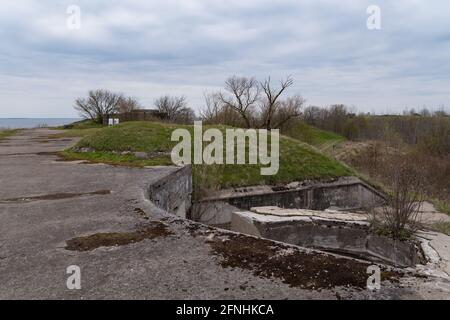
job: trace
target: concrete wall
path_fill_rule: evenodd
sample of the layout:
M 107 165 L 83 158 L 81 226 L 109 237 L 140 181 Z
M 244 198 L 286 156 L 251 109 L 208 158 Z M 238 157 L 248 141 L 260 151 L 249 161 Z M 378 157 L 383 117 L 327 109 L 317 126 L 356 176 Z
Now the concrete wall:
M 403 267 L 414 266 L 421 262 L 421 257 L 417 246 L 411 242 L 399 241 L 386 237 L 370 233 L 368 225 L 360 223 L 353 223 L 320 219 L 313 219 L 309 218 L 301 219 L 279 218 L 279 221 L 268 221 L 266 217 L 254 218 L 254 213 L 242 213 L 233 213 L 231 230 L 269 239 L 301 246 L 306 247 L 364 258 L 372 261 L 385 263 Z
M 149 187 L 148 192 L 149 199 L 158 207 L 170 213 L 175 214 L 180 217 L 186 218 L 192 203 L 192 170 L 191 166 L 184 166 L 175 172 L 163 178 Z
M 313 210 L 324 210 L 331 207 L 337 207 L 344 210 L 372 207 L 383 202 L 384 200 L 380 194 L 362 182 L 348 185 L 329 186 L 314 188 L 311 195 L 312 199 L 309 208 Z
M 163 120 L 167 118 L 167 114 L 163 113 L 160 112 L 156 110 L 146 109 L 141 109 L 137 110 L 134 110 L 130 112 L 122 113 L 117 116 L 119 118 L 120 122 L 135 121 L 148 121 Z
M 231 222 L 231 216 L 233 212 L 249 210 L 254 207 L 275 206 L 282 208 L 293 208 L 319 210 L 324 210 L 328 208 L 335 207 L 344 210 L 357 209 L 376 206 L 384 202 L 383 195 L 357 178 L 353 178 L 339 182 L 310 184 L 306 187 L 290 190 L 278 191 L 256 194 L 250 194 L 239 196 L 233 196 L 224 198 L 210 199 L 195 203 L 193 212 L 199 212 L 191 217 L 193 220 L 210 224 L 225 224 Z M 204 214 L 207 219 L 202 219 Z
M 193 203 L 191 210 L 191 215 L 189 218 L 195 221 L 211 225 L 221 226 L 229 224 L 231 221 L 232 213 L 240 210 L 241 209 L 229 204 L 227 201 L 209 201 L 207 202 Z
M 377 194 L 361 183 L 352 183 L 354 184 L 330 185 L 325 185 L 313 186 L 303 189 L 291 190 L 255 195 L 239 197 L 235 197 L 228 199 L 229 204 L 242 209 L 249 210 L 253 207 L 272 206 L 277 206 L 281 208 L 305 208 L 315 210 L 323 210 L 332 207 L 338 207 L 342 209 L 355 209 L 365 207 L 370 207 L 384 200 Z

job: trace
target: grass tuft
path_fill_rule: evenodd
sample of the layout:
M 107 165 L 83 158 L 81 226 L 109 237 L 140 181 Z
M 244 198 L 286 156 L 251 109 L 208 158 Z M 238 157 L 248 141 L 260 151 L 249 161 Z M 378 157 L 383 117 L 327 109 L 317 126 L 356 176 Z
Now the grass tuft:
M 0 129 L 0 140 L 1 140 L 14 135 L 20 130 L 16 129 Z
M 450 222 L 437 222 L 432 225 L 432 229 L 438 232 L 440 232 L 450 236 Z
M 445 213 L 448 215 L 450 215 L 450 206 L 447 202 L 437 199 L 432 199 L 431 201 L 434 205 L 438 211 Z

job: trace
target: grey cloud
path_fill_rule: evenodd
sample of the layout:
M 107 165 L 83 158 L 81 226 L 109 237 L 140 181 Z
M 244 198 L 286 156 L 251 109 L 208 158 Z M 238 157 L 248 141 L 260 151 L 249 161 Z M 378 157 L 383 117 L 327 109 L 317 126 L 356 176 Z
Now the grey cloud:
M 261 78 L 271 74 L 275 79 L 292 73 L 297 83 L 291 91 L 301 93 L 312 104 L 345 103 L 358 106 L 361 110 L 385 112 L 386 108 L 400 112 L 405 107 L 449 105 L 450 67 L 448 61 L 450 21 L 447 17 L 450 7 L 446 0 L 417 0 L 377 1 L 382 10 L 382 31 L 369 31 L 366 27 L 366 9 L 373 1 L 291 0 L 268 1 L 262 0 L 237 1 L 198 0 L 140 1 L 136 0 L 88 1 L 19 1 L 5 0 L 0 9 L 0 70 L 0 95 L 3 105 L 15 104 L 15 108 L 0 108 L 0 116 L 73 116 L 72 100 L 91 88 L 103 87 L 121 91 L 140 97 L 144 104 L 151 105 L 154 98 L 163 93 L 185 94 L 194 107 L 202 105 L 202 91 L 218 89 L 227 76 L 233 74 L 254 75 Z M 69 4 L 78 4 L 82 11 L 82 30 L 70 31 L 65 28 L 66 9 Z

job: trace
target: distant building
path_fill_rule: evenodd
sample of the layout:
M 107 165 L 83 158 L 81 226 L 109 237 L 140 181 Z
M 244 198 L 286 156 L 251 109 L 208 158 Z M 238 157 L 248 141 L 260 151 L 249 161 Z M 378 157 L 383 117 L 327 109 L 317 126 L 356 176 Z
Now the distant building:
M 120 123 L 118 122 L 120 122 L 118 118 L 114 118 L 110 117 L 108 119 L 108 125 L 110 126 L 115 125 Z
M 118 117 L 120 122 L 133 121 L 146 121 L 159 120 L 163 120 L 167 118 L 167 114 L 157 111 L 159 110 L 149 109 L 137 109 L 130 112 L 124 113 L 119 114 Z
M 124 122 L 133 121 L 152 121 L 163 120 L 167 119 L 167 114 L 158 111 L 153 109 L 137 109 L 132 111 L 124 113 L 117 114 L 113 114 L 106 117 L 104 117 L 103 124 L 106 125 L 113 125 Z

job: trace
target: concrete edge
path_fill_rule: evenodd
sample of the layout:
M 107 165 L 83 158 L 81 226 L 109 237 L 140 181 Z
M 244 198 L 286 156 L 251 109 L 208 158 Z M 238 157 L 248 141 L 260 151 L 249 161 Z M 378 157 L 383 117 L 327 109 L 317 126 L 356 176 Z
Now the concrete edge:
M 340 177 L 343 178 L 348 178 L 354 181 L 340 181 L 325 183 L 327 182 L 318 182 L 317 185 L 311 185 L 294 188 L 286 190 L 273 191 L 269 192 L 256 192 L 254 193 L 250 192 L 246 194 L 240 195 L 226 196 L 222 196 L 209 197 L 196 201 L 198 203 L 208 202 L 215 201 L 225 201 L 247 197 L 255 195 L 258 196 L 291 193 L 291 192 L 309 190 L 319 188 L 331 188 L 345 186 L 349 186 L 360 185 L 364 187 L 377 195 L 385 200 L 387 199 L 387 195 L 386 195 L 381 191 L 371 186 L 359 178 L 354 176 Z M 248 186 L 248 188 L 256 187 L 258 186 Z

